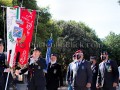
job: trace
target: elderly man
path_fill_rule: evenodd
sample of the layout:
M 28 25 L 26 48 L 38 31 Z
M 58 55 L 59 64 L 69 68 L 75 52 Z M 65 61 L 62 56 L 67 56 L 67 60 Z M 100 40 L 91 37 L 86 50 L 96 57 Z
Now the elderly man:
M 57 55 L 55 54 L 51 54 L 51 60 L 48 66 L 46 77 L 47 85 L 47 90 L 58 90 L 58 87 L 63 86 L 63 81 L 62 72 L 61 65 L 57 63 Z
M 114 61 L 113 60 L 109 60 L 109 56 L 107 51 L 103 51 L 101 54 L 101 59 L 102 61 L 99 65 L 98 76 L 97 81 L 97 85 L 96 83 L 97 88 L 102 88 L 102 90 L 116 90 L 116 88 L 118 84 L 119 75 L 117 63 Z
M 82 50 L 78 50 L 77 52 L 76 50 L 77 56 L 77 62 L 75 62 L 76 67 L 73 71 L 73 83 L 72 81 L 73 90 L 86 90 L 90 89 L 92 81 L 92 73 L 91 66 L 90 62 L 89 62 L 84 59 L 84 55 Z

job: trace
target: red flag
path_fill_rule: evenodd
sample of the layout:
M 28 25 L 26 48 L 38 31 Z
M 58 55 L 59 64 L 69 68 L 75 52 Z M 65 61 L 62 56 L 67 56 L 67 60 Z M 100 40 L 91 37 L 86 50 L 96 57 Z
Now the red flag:
M 34 28 L 34 24 L 36 15 L 36 11 L 34 9 L 32 12 L 28 11 L 28 9 L 21 8 L 20 11 L 20 20 L 18 20 L 19 26 L 21 30 L 22 28 L 22 37 L 17 39 L 16 51 L 17 55 L 16 53 L 15 59 L 18 58 L 17 54 L 18 54 L 18 51 L 20 55 L 19 56 L 19 64 L 23 65 L 27 63 L 28 61 L 28 56 L 30 48 L 30 44 L 32 39 L 32 36 Z

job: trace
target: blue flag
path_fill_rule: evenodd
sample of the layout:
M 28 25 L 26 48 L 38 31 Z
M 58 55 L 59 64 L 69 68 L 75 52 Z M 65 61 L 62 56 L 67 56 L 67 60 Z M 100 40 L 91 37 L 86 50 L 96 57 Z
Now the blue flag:
M 51 53 L 51 49 L 53 41 L 51 37 L 47 42 L 47 49 L 46 56 L 46 60 L 47 68 L 50 61 Z

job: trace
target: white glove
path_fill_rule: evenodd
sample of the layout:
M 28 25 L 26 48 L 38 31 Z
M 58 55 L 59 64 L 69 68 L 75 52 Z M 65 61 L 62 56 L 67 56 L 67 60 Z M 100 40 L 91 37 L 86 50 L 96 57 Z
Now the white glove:
M 3 71 L 5 72 L 10 72 L 11 71 L 10 68 L 8 68 Z
M 30 58 L 30 64 L 29 65 L 33 64 L 34 62 L 35 64 L 35 60 L 32 58 Z

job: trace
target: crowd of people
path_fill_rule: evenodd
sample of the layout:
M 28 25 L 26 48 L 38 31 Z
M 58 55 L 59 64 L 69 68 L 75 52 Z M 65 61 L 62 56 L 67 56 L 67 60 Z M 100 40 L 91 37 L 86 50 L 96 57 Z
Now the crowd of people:
M 78 52 L 77 50 L 73 56 L 73 62 L 69 64 L 67 74 L 67 80 L 68 86 L 69 84 L 68 90 L 117 90 L 117 88 L 119 84 L 119 75 L 117 63 L 113 60 L 111 60 L 109 59 L 109 55 L 107 51 L 105 51 L 101 52 L 101 56 L 100 56 L 102 61 L 101 62 L 99 65 L 97 62 L 96 56 L 92 56 L 90 57 L 90 61 L 85 60 L 84 58 L 84 54 L 82 50 L 78 50 Z
M 96 56 L 90 56 L 90 60 L 89 61 L 85 60 L 84 53 L 82 50 L 77 50 L 74 54 L 72 59 L 74 60 L 69 64 L 67 71 L 66 78 L 66 82 L 68 86 L 68 90 L 117 90 L 117 88 L 119 84 L 119 73 L 117 63 L 113 60 L 111 60 L 110 61 L 108 52 L 106 51 L 101 52 L 101 63 L 99 64 L 98 65 Z M 40 48 L 35 48 L 31 56 L 29 57 L 28 64 L 23 68 L 16 68 L 14 73 L 16 76 L 21 75 L 28 71 L 27 79 L 28 85 L 27 84 L 28 90 L 58 90 L 59 87 L 63 86 L 63 81 L 62 70 L 61 65 L 57 63 L 57 54 L 53 53 L 50 58 L 50 62 L 47 67 L 45 59 L 41 56 L 42 53 Z M 4 52 L 3 53 L 4 48 L 4 44 L 3 40 L 0 40 L 0 90 L 5 90 L 6 75 L 5 74 L 12 71 L 6 63 L 6 58 L 7 58 Z M 9 90 L 9 88 L 6 89 Z
M 41 55 L 42 53 L 40 48 L 35 48 L 33 52 L 28 61 L 28 63 L 24 68 L 16 67 L 14 74 L 17 76 L 20 75 L 25 74 L 23 73 L 28 72 L 27 79 L 28 86 L 27 84 L 27 86 L 28 90 L 56 90 L 59 88 L 57 87 L 63 86 L 63 81 L 61 65 L 57 63 L 57 54 L 51 54 L 51 58 L 50 58 L 51 60 L 48 66 L 47 67 L 46 62 L 44 58 L 43 59 Z M 7 75 L 4 74 L 6 74 L 10 72 L 11 72 L 11 68 L 9 68 L 9 67 L 6 63 L 6 56 L 4 52 L 3 53 L 4 47 L 4 43 L 1 39 L 0 42 L 0 90 L 5 90 L 5 88 Z M 6 90 L 9 90 L 9 81 L 8 83 L 8 88 Z M 27 88 L 23 89 L 26 90 L 26 89 Z M 8 80 L 10 81 L 12 80 Z M 11 77 L 11 74 L 10 75 Z

